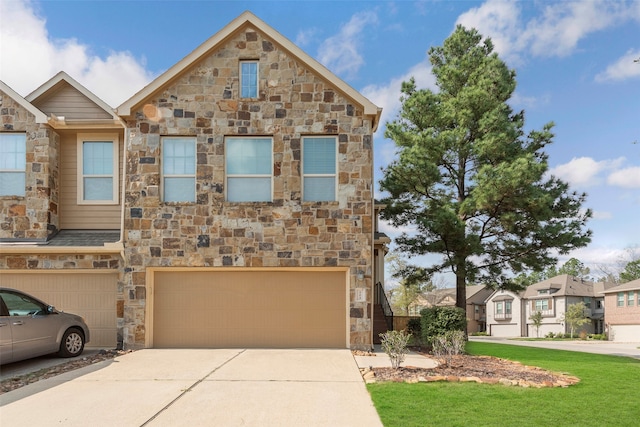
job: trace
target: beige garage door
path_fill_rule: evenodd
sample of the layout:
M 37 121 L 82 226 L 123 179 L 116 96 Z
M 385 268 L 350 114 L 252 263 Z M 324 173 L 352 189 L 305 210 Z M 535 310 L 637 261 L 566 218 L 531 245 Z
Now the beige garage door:
M 184 272 L 156 272 L 154 280 L 152 326 L 153 346 L 159 348 L 214 348 L 237 347 L 270 348 L 347 348 L 347 294 L 345 271 L 318 272 L 258 271 Z
M 116 348 L 117 342 L 116 301 L 117 279 L 117 273 L 60 273 L 56 272 L 36 273 L 11 273 L 1 272 L 0 277 L 2 286 L 21 290 L 34 296 L 53 306 L 58 310 L 72 313 L 82 316 L 87 323 L 91 333 L 90 342 L 86 347 Z
M 609 334 L 611 340 L 618 342 L 634 342 L 632 343 L 640 342 L 640 324 L 635 325 L 611 325 Z

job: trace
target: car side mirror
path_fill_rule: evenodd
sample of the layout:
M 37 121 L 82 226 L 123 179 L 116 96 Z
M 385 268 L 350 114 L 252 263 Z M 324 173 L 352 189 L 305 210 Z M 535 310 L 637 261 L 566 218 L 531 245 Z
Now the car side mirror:
M 55 308 L 54 307 L 49 305 L 50 306 L 47 306 L 46 310 L 46 314 L 53 314 L 55 312 Z

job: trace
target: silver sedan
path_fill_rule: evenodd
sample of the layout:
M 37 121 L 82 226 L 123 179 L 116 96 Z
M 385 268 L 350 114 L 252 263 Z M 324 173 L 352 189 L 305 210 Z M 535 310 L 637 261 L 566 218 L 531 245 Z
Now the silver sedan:
M 0 288 L 0 365 L 49 354 L 57 352 L 60 357 L 72 357 L 80 355 L 83 351 L 85 343 L 89 342 L 89 330 L 83 318 L 73 314 L 61 312 L 34 297 L 17 290 L 5 288 Z

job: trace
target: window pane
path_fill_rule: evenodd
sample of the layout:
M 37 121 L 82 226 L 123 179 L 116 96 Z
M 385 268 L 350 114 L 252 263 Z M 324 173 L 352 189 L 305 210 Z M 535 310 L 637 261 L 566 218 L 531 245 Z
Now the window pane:
M 304 182 L 303 197 L 304 201 L 331 201 L 335 200 L 335 177 L 321 178 L 313 178 L 305 177 Z
M 111 175 L 113 172 L 113 142 L 98 142 L 92 141 L 90 142 L 83 142 L 83 175 Z M 111 200 L 111 194 L 109 198 Z
M 271 139 L 255 139 L 231 138 L 226 140 L 226 166 L 227 174 L 236 175 L 247 175 L 252 174 L 271 175 L 272 171 Z
M 271 201 L 271 177 L 265 178 L 228 178 L 227 183 L 227 197 L 228 201 L 237 202 L 250 202 Z
M 3 172 L 0 172 L 0 196 L 25 196 L 26 146 L 26 138 L 25 134 L 0 133 L 0 168 Z
M 25 172 L 2 172 L 0 175 L 0 196 L 24 196 L 25 192 Z
M 258 64 L 255 62 L 242 62 L 241 65 L 241 98 L 257 98 L 257 72 Z
M 113 180 L 111 177 L 97 178 L 91 178 L 85 177 L 83 185 L 84 189 L 83 198 L 85 200 L 113 200 Z
M 26 136 L 23 134 L 8 134 L 0 133 L 0 169 L 5 170 L 12 169 L 24 172 L 26 168 Z
M 304 174 L 335 174 L 336 170 L 336 143 L 335 138 L 305 138 L 303 144 L 303 156 L 304 164 L 303 168 Z
M 182 178 L 172 178 L 168 177 L 164 179 L 164 201 L 169 202 L 195 202 L 195 179 L 190 177 Z
M 168 138 L 163 141 L 163 171 L 165 175 L 184 174 L 191 174 L 195 175 L 195 141 L 191 138 Z

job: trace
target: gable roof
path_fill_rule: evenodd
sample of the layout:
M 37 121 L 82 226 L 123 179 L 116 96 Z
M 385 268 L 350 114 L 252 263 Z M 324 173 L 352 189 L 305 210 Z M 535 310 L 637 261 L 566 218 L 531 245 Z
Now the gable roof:
M 537 283 L 528 286 L 524 293 L 524 298 L 529 299 L 534 299 L 538 297 L 561 296 L 585 296 L 590 297 L 594 296 L 594 286 L 593 282 L 583 280 L 566 274 L 553 277 Z M 553 293 L 540 295 L 538 291 L 543 290 L 549 290 L 551 289 L 557 289 L 557 291 Z
M 468 286 L 466 291 L 467 297 L 467 304 L 483 304 L 488 296 L 492 294 L 494 290 L 484 285 L 474 285 L 472 286 Z
M 612 287 L 601 292 L 603 294 L 614 293 L 626 291 L 631 291 L 636 290 L 640 291 L 640 279 L 638 279 L 629 282 Z
M 100 122 L 119 123 L 119 118 L 115 113 L 114 109 L 85 87 L 70 76 L 65 71 L 61 71 L 54 76 L 31 93 L 25 98 L 31 103 L 38 106 L 43 109 L 47 108 L 47 102 L 58 94 L 64 90 L 67 94 L 71 93 L 75 96 L 74 101 L 80 100 L 84 104 L 81 109 L 86 112 L 90 112 L 90 118 L 80 117 L 68 117 L 58 116 L 61 111 L 69 111 L 72 109 L 62 107 L 62 110 L 46 111 L 52 118 L 57 127 L 66 125 L 65 121 L 68 122 L 89 122 L 96 123 Z
M 382 109 L 378 107 L 357 91 L 299 48 L 289 40 L 250 12 L 246 11 L 203 43 L 184 58 L 154 80 L 117 108 L 118 115 L 129 116 L 132 110 L 139 106 L 161 89 L 176 79 L 195 63 L 219 47 L 229 38 L 248 26 L 252 26 L 262 32 L 307 67 L 315 72 L 322 78 L 328 82 L 344 95 L 363 108 L 364 114 L 372 117 L 373 131 L 377 128 Z
M 36 123 L 47 123 L 48 121 L 46 114 L 41 111 L 6 84 L 0 80 L 0 90 L 6 94 L 16 102 L 30 113 L 34 115 L 36 119 Z

